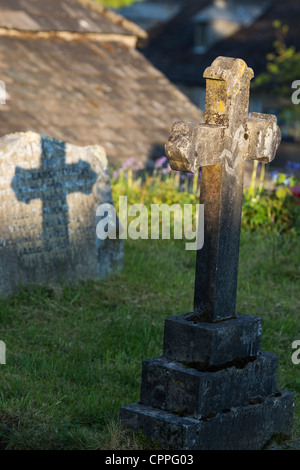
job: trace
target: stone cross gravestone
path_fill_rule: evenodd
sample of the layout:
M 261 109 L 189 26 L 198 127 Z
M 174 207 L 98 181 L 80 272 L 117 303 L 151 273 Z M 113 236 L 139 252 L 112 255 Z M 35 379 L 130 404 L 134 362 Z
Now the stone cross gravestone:
M 110 180 L 106 156 L 103 148 L 98 146 L 80 147 L 31 132 L 6 135 L 0 139 L 0 295 L 6 295 L 17 290 L 19 284 L 71 282 L 83 279 L 100 279 L 122 267 L 123 255 L 122 241 L 114 240 L 99 240 L 96 235 L 96 208 L 100 203 L 112 203 Z
M 197 251 L 194 302 L 194 308 L 192 313 L 166 319 L 165 324 L 163 356 L 143 362 L 140 402 L 122 407 L 120 414 L 121 422 L 135 430 L 142 430 L 151 440 L 159 439 L 163 448 L 194 449 L 261 449 L 275 433 L 291 434 L 292 427 L 294 396 L 290 392 L 277 389 L 277 355 L 260 350 L 262 326 L 262 319 L 235 312 L 244 166 L 246 160 L 258 159 L 267 162 L 273 159 L 280 141 L 280 131 L 274 116 L 253 113 L 248 118 L 249 85 L 254 72 L 240 59 L 219 57 L 205 70 L 206 90 L 205 124 L 176 122 L 166 146 L 166 153 L 174 170 L 194 172 L 201 168 L 200 202 L 204 205 L 204 247 Z

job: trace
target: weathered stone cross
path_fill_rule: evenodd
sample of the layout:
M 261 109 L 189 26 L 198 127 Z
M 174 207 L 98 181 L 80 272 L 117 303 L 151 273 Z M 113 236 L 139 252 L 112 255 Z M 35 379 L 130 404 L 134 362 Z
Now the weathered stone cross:
M 174 124 L 172 132 L 166 145 L 166 153 L 172 169 L 187 172 L 195 172 L 201 167 L 200 203 L 204 205 L 204 247 L 197 251 L 194 305 L 194 312 L 186 319 L 216 322 L 235 317 L 239 246 L 243 189 L 244 165 L 246 160 L 259 160 L 267 163 L 273 160 L 281 138 L 280 130 L 275 116 L 257 113 L 253 113 L 248 117 L 250 79 L 255 75 L 242 59 L 219 57 L 205 70 L 206 88 L 205 123 L 178 122 Z
M 248 105 L 249 87 L 253 72 L 241 59 L 218 57 L 204 73 L 207 83 L 205 124 L 176 123 L 166 147 L 171 167 L 178 170 L 195 172 L 202 167 L 200 201 L 204 205 L 205 221 L 203 247 L 197 251 L 194 309 L 190 315 L 178 315 L 165 319 L 163 350 L 162 356 L 144 361 L 142 368 L 141 392 L 139 402 L 124 406 L 120 411 L 121 422 L 136 431 L 140 430 L 152 440 L 159 439 L 161 448 L 167 449 L 171 448 L 189 450 L 261 449 L 274 434 L 291 434 L 293 419 L 294 394 L 276 387 L 278 356 L 260 349 L 262 328 L 262 319 L 235 311 L 244 165 L 247 159 L 272 160 L 280 140 L 280 133 L 275 117 L 261 114 L 253 114 L 248 119 Z
M 89 163 L 81 160 L 75 164 L 66 164 L 66 158 L 65 143 L 61 141 L 54 139 L 45 138 L 41 135 L 41 167 L 36 169 L 26 170 L 20 167 L 16 167 L 15 174 L 12 183 L 12 187 L 19 201 L 28 203 L 33 199 L 42 199 L 43 205 L 42 211 L 43 217 L 42 223 L 43 227 L 43 249 L 50 251 L 57 247 L 62 248 L 67 248 L 69 244 L 68 225 L 68 212 L 67 195 L 74 192 L 82 192 L 86 194 L 90 194 L 97 177 L 96 173 L 92 170 Z

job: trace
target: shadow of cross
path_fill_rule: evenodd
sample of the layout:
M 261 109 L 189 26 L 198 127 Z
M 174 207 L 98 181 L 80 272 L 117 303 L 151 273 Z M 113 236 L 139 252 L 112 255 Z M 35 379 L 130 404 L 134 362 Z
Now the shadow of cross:
M 42 228 L 43 250 L 48 251 L 67 248 L 69 245 L 69 233 L 68 229 L 69 222 L 67 198 L 68 193 L 81 192 L 85 194 L 91 194 L 92 189 L 97 179 L 97 175 L 92 169 L 89 163 L 81 160 L 76 163 L 70 164 L 66 164 L 66 154 L 65 143 L 59 140 L 46 137 L 41 134 L 41 165 L 39 168 L 27 170 L 17 166 L 15 170 L 15 175 L 11 184 L 12 188 L 15 193 L 18 200 L 27 204 L 34 199 L 42 199 Z
M 215 322 L 235 317 L 239 246 L 243 190 L 244 164 L 246 160 L 272 161 L 280 142 L 281 135 L 275 116 L 257 113 L 248 114 L 250 80 L 255 75 L 242 59 L 219 57 L 205 70 L 206 86 L 205 123 L 176 122 L 166 145 L 166 153 L 172 169 L 195 173 L 201 166 L 200 204 L 204 204 L 204 244 L 202 249 L 197 250 L 194 301 L 194 311 L 186 319 Z

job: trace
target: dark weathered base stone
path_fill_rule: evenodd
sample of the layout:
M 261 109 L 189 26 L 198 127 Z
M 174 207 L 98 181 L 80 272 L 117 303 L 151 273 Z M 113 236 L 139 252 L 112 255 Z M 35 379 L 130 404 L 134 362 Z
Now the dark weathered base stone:
M 291 392 L 280 390 L 275 394 L 251 405 L 235 408 L 228 412 L 222 412 L 215 415 L 205 416 L 198 420 L 191 418 L 183 417 L 146 405 L 135 403 L 121 408 L 120 417 L 121 423 L 135 431 L 141 430 L 151 440 L 159 440 L 162 449 L 191 450 L 257 450 L 262 448 L 275 434 L 279 433 L 287 435 L 291 434 L 292 429 L 294 396 Z
M 167 318 L 165 321 L 164 336 L 164 343 L 163 356 L 169 359 L 181 362 L 195 363 L 199 366 L 208 367 L 214 365 L 218 365 L 233 361 L 237 358 L 243 358 L 256 356 L 260 350 L 262 326 L 262 319 L 255 317 L 237 313 L 235 319 L 225 321 L 216 323 L 202 322 L 197 323 L 185 320 L 185 315 Z
M 263 350 L 258 357 L 238 367 L 233 366 L 214 371 L 200 371 L 186 366 L 178 362 L 168 360 L 162 357 L 150 359 L 143 362 L 140 402 L 167 411 L 184 414 L 197 419 L 205 414 L 214 413 L 237 406 L 243 406 L 252 399 L 271 395 L 276 392 L 278 356 Z

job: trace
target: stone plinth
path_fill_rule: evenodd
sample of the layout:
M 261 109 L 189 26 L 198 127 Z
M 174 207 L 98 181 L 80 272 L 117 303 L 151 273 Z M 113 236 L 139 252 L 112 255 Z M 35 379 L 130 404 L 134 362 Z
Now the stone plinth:
M 146 405 L 135 403 L 121 408 L 120 415 L 121 422 L 135 431 L 141 430 L 151 439 L 160 441 L 162 449 L 199 450 L 260 450 L 276 433 L 287 435 L 291 433 L 293 418 L 293 410 L 294 396 L 292 392 L 278 390 L 275 395 L 266 397 L 259 402 L 254 402 L 246 406 L 234 408 L 229 411 L 225 410 L 219 413 L 205 416 L 198 420 L 168 412 Z
M 232 361 L 237 358 L 242 358 L 255 357 L 258 353 L 260 348 L 262 325 L 262 320 L 253 316 L 240 314 L 236 314 L 236 318 L 231 320 L 215 323 L 186 321 L 186 314 L 165 319 L 164 340 L 164 346 L 163 353 L 164 357 L 181 362 L 194 363 L 204 368 L 210 366 L 223 364 Z
M 141 430 L 149 439 L 159 440 L 162 449 L 200 450 L 261 449 L 275 434 L 291 435 L 293 419 L 294 393 L 277 389 L 277 379 L 278 359 L 275 354 L 260 350 L 262 326 L 261 319 L 240 314 L 234 319 L 218 323 L 195 323 L 186 320 L 184 315 L 165 319 L 164 356 L 143 361 L 142 367 L 142 377 L 140 401 L 120 408 L 120 422 L 136 431 Z
M 141 403 L 179 414 L 186 415 L 198 419 L 207 414 L 221 412 L 239 406 L 245 405 L 251 400 L 273 395 L 276 391 L 278 357 L 274 354 L 262 352 L 259 356 L 246 362 L 238 361 L 236 366 L 226 367 L 211 371 L 199 371 L 182 363 L 168 360 L 162 357 L 151 359 L 143 362 L 141 392 L 140 399 Z

